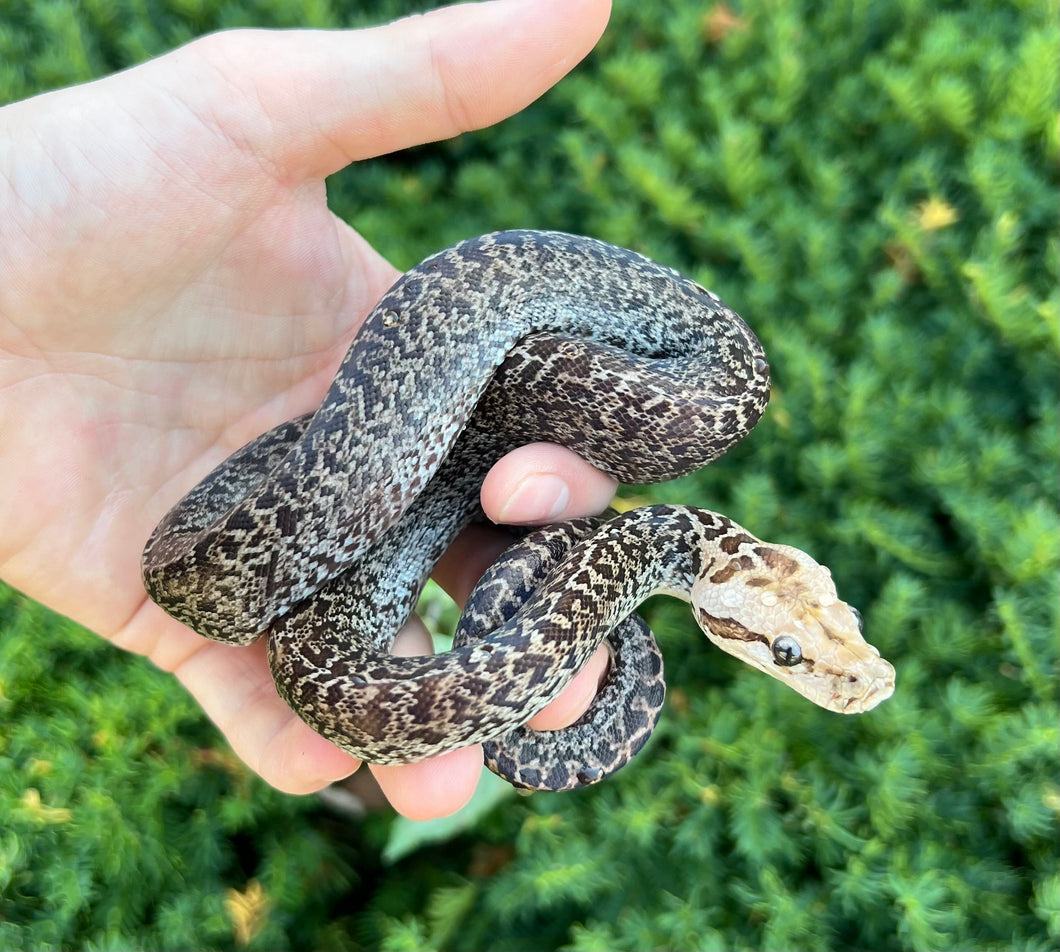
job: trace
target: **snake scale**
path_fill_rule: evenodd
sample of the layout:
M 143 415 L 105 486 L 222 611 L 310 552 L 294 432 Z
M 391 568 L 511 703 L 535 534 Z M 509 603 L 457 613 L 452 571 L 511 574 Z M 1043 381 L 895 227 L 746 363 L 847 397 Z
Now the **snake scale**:
M 412 762 L 454 747 L 486 741 L 486 764 L 519 787 L 564 790 L 597 781 L 628 761 L 651 733 L 663 701 L 662 660 L 653 637 L 633 611 L 650 593 L 665 592 L 691 602 L 696 621 L 714 643 L 829 709 L 850 713 L 870 709 L 893 692 L 894 670 L 861 636 L 858 613 L 839 600 L 828 571 L 798 550 L 762 542 L 722 515 L 683 506 L 654 506 L 599 520 L 577 520 L 531 534 L 511 548 L 482 578 L 461 618 L 452 650 L 428 657 L 392 657 L 392 639 L 410 614 L 433 565 L 463 527 L 481 515 L 477 493 L 488 468 L 506 451 L 534 439 L 563 443 L 623 483 L 668 480 L 708 464 L 747 434 L 765 410 L 770 370 L 759 342 L 741 318 L 700 285 L 634 252 L 593 239 L 554 232 L 509 230 L 469 239 L 425 259 L 398 280 L 367 317 L 318 410 L 272 429 L 226 459 L 165 516 L 147 541 L 142 562 L 146 591 L 171 615 L 207 637 L 239 645 L 267 634 L 270 664 L 279 693 L 311 727 L 363 760 L 383 764 Z M 555 697 L 604 640 L 610 650 L 610 668 L 596 700 L 577 724 L 563 730 L 535 733 L 522 725 Z

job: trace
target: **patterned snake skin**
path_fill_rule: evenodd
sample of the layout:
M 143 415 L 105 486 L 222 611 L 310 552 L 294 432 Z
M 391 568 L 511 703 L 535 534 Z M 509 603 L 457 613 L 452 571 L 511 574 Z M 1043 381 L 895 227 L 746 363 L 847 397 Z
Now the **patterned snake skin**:
M 894 671 L 861 637 L 858 614 L 838 600 L 828 572 L 798 550 L 762 543 L 723 516 L 686 507 L 650 507 L 605 521 L 581 520 L 524 539 L 485 576 L 469 602 L 452 650 L 432 657 L 400 658 L 389 654 L 393 638 L 410 614 L 433 564 L 467 522 L 479 517 L 478 490 L 490 465 L 511 448 L 539 438 L 566 445 L 620 481 L 641 483 L 674 478 L 715 460 L 754 427 L 768 400 L 768 365 L 756 336 L 717 297 L 676 272 L 632 252 L 592 239 L 552 232 L 512 231 L 472 238 L 428 258 L 400 278 L 369 315 L 318 410 L 272 429 L 228 458 L 163 518 L 144 547 L 145 589 L 167 612 L 208 638 L 246 645 L 265 633 L 278 692 L 311 727 L 363 760 L 385 764 L 412 762 L 454 747 L 487 740 L 487 764 L 520 787 L 565 789 L 597 781 L 629 760 L 651 732 L 662 702 L 661 658 L 648 629 L 631 613 L 645 597 L 660 590 L 691 601 L 697 622 L 716 644 L 834 711 L 866 711 L 893 692 Z M 556 696 L 606 638 L 612 661 L 602 693 L 578 723 L 562 731 L 532 732 L 521 726 Z

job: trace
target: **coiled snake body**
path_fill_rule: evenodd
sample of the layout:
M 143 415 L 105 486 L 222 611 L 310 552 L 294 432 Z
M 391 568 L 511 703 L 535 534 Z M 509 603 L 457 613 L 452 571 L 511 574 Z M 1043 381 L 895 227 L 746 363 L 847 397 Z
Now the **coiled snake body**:
M 456 746 L 487 740 L 487 764 L 519 786 L 558 790 L 595 782 L 627 761 L 650 734 L 662 702 L 661 658 L 649 631 L 631 612 L 648 595 L 660 590 L 691 601 L 697 621 L 713 642 L 832 710 L 868 710 L 893 691 L 893 669 L 862 639 L 857 614 L 837 598 L 828 571 L 797 550 L 761 542 L 723 516 L 687 507 L 649 507 L 606 520 L 577 520 L 518 542 L 484 577 L 467 605 L 451 651 L 419 659 L 390 656 L 392 639 L 409 615 L 433 563 L 478 511 L 478 489 L 488 468 L 508 449 L 534 439 L 563 443 L 622 482 L 671 479 L 711 462 L 746 435 L 768 401 L 768 365 L 755 335 L 717 297 L 671 269 L 601 241 L 553 232 L 513 231 L 473 238 L 432 256 L 402 276 L 368 316 L 318 411 L 272 429 L 227 459 L 163 518 L 145 546 L 143 568 L 146 591 L 169 613 L 207 637 L 243 645 L 267 632 L 271 668 L 281 696 L 315 729 L 358 757 L 376 763 L 408 763 Z M 532 732 L 521 726 L 560 692 L 606 637 L 611 653 L 610 671 L 595 703 L 577 724 L 562 731 Z

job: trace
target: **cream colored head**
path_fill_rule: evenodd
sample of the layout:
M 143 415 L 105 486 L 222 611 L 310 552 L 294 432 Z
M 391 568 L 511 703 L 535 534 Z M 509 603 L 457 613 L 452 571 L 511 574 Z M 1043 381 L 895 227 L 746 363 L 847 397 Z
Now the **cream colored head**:
M 722 556 L 693 586 L 690 599 L 698 623 L 711 640 L 722 649 L 783 682 L 822 707 L 842 713 L 866 712 L 894 693 L 895 669 L 862 637 L 860 614 L 838 598 L 829 570 L 804 553 L 789 546 L 771 545 L 746 538 L 727 562 Z

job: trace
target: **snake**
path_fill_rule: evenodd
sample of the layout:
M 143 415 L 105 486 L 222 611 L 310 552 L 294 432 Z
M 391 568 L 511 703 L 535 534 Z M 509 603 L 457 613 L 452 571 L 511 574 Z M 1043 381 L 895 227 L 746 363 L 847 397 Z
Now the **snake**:
M 264 638 L 276 691 L 311 728 L 364 762 L 406 764 L 481 742 L 486 765 L 520 789 L 565 790 L 595 783 L 626 764 L 650 736 L 664 703 L 663 663 L 655 638 L 634 610 L 649 596 L 662 592 L 689 602 L 697 624 L 714 644 L 830 711 L 868 711 L 894 691 L 894 669 L 863 636 L 860 614 L 838 597 L 830 571 L 796 548 L 763 542 L 724 515 L 690 506 L 656 505 L 543 527 L 515 541 L 479 581 L 464 609 L 450 650 L 417 658 L 390 653 L 436 562 L 468 523 L 483 519 L 478 490 L 492 463 L 516 446 L 540 440 L 562 444 L 622 483 L 657 483 L 695 471 L 723 455 L 759 422 L 770 395 L 770 368 L 761 344 L 742 318 L 697 282 L 639 253 L 592 238 L 552 231 L 508 230 L 467 239 L 428 257 L 400 277 L 366 317 L 318 408 L 272 428 L 225 459 L 163 516 L 143 548 L 142 571 L 146 592 L 166 612 L 205 637 L 239 646 Z M 560 693 L 602 643 L 608 647 L 608 669 L 595 700 L 574 724 L 558 731 L 533 731 L 525 724 Z

